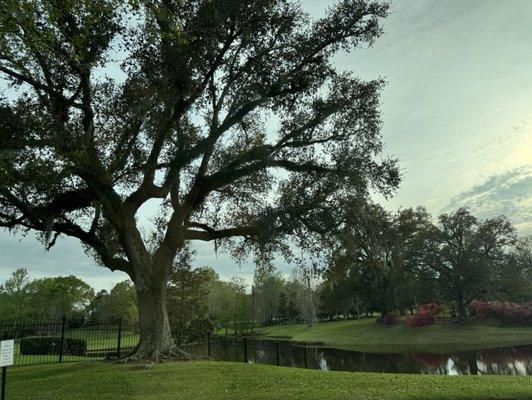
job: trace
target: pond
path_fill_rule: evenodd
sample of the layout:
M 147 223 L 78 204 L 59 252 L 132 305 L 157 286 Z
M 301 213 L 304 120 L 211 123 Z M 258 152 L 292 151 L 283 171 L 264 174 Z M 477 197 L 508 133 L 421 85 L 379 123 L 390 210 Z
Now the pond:
M 532 345 L 500 348 L 465 352 L 459 352 L 443 354 L 421 353 L 370 353 L 314 346 L 306 346 L 296 345 L 287 341 L 276 342 L 271 340 L 247 339 L 245 347 L 242 339 L 221 339 L 210 342 L 210 355 L 214 360 L 237 361 L 242 361 L 247 358 L 248 362 L 255 363 L 276 364 L 279 357 L 279 365 L 286 366 L 338 371 L 353 371 L 399 373 L 415 373 L 449 375 L 481 374 L 504 375 L 532 375 Z M 192 353 L 197 353 L 201 348 L 197 347 Z M 203 350 L 206 346 L 203 344 L 198 344 Z

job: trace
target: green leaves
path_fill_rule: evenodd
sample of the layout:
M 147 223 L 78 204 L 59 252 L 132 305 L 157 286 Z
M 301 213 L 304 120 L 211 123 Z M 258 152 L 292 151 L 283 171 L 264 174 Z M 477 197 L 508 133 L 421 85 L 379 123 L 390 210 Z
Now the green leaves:
M 286 0 L 243 1 L 239 0 L 139 1 L 115 0 L 7 0 L 0 3 L 0 76 L 13 83 L 13 94 L 4 102 L 0 119 L 0 144 L 4 145 L 0 202 L 7 214 L 0 217 L 0 225 L 20 224 L 41 231 L 46 229 L 45 219 L 54 217 L 56 232 L 77 237 L 94 250 L 101 261 L 110 265 L 123 265 L 126 254 L 143 266 L 148 257 L 168 256 L 163 265 L 170 265 L 178 249 L 191 239 L 222 240 L 230 249 L 239 244 L 230 237 L 245 237 L 244 248 L 251 244 L 259 251 L 287 251 L 290 236 L 299 236 L 300 244 L 313 242 L 327 230 L 323 227 L 342 223 L 343 211 L 354 197 L 366 197 L 371 187 L 389 195 L 400 182 L 395 159 L 381 159 L 379 95 L 384 83 L 379 80 L 365 82 L 334 67 L 334 53 L 370 44 L 381 34 L 380 21 L 387 16 L 388 5 L 382 2 L 341 0 L 329 9 L 322 18 L 312 20 L 297 2 Z M 164 212 L 152 227 L 156 234 L 141 235 L 134 215 L 143 204 L 152 199 L 159 201 Z M 91 201 L 63 203 L 70 194 L 83 195 Z M 147 237 L 158 237 L 153 247 Z

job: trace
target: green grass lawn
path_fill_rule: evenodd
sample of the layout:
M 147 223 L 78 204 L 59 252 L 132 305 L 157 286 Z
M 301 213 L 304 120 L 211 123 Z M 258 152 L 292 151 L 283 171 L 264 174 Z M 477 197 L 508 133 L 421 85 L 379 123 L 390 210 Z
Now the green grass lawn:
M 127 399 L 152 400 L 167 399 L 364 399 L 469 399 L 532 399 L 532 378 L 520 376 L 451 376 L 334 372 L 328 372 L 252 364 L 221 362 L 197 361 L 189 362 L 160 364 L 147 368 L 143 366 L 124 364 L 112 364 L 100 362 L 87 364 L 49 365 L 16 368 L 9 371 L 7 394 L 8 399 L 40 400 L 45 399 L 63 400 L 82 399 L 114 400 Z
M 112 329 L 82 329 L 67 331 L 65 337 L 83 339 L 87 341 L 87 350 L 109 349 L 117 347 L 118 337 L 118 331 L 114 328 Z M 121 345 L 125 347 L 131 347 L 137 344 L 139 336 L 134 332 L 125 330 L 121 332 Z
M 440 353 L 519 345 L 532 344 L 532 327 L 503 326 L 495 324 L 481 324 L 477 322 L 461 327 L 450 323 L 440 322 L 434 325 L 423 327 L 413 328 L 406 326 L 402 323 L 394 326 L 386 327 L 377 325 L 373 319 L 326 322 L 318 323 L 314 329 L 303 324 L 279 326 L 256 329 L 261 335 L 289 337 L 293 340 L 307 342 L 323 342 L 326 346 L 372 352 L 406 352 L 410 351 Z

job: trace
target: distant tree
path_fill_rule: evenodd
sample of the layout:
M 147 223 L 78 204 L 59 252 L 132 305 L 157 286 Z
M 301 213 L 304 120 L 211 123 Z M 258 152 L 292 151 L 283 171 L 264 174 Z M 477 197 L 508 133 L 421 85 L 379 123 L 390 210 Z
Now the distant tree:
M 110 318 L 121 318 L 128 322 L 138 322 L 138 311 L 136 293 L 133 283 L 129 280 L 125 280 L 116 284 L 111 290 L 109 294 L 108 311 Z
M 93 321 L 117 321 L 121 318 L 124 322 L 131 323 L 136 323 L 138 318 L 138 312 L 135 289 L 131 281 L 128 280 L 117 283 L 110 291 L 103 290 L 99 291 L 89 305 L 89 318 Z
M 176 255 L 192 240 L 215 241 L 225 246 L 245 244 L 275 250 L 286 246 L 292 236 L 305 240 L 309 235 L 323 233 L 321 220 L 337 221 L 337 199 L 352 193 L 368 192 L 369 185 L 387 194 L 396 187 L 400 179 L 395 160 L 383 159 L 378 98 L 384 83 L 380 80 L 364 81 L 334 67 L 334 54 L 373 44 L 382 32 L 380 21 L 388 15 L 388 3 L 369 0 L 337 0 L 321 18 L 310 19 L 298 1 L 283 0 L 259 1 L 226 0 L 148 1 L 106 0 L 52 1 L 44 0 L 3 0 L 0 4 L 0 78 L 11 84 L 10 98 L 0 100 L 0 226 L 40 232 L 47 249 L 53 246 L 59 234 L 79 239 L 96 261 L 108 268 L 125 272 L 135 284 L 139 309 L 140 341 L 134 358 L 156 358 L 174 347 L 166 305 L 166 288 Z M 155 235 L 143 234 L 137 213 L 146 203 L 161 205 Z M 110 78 L 106 72 L 120 68 L 125 77 Z M 265 119 L 278 122 L 267 130 Z
M 233 319 L 234 313 L 234 304 L 236 297 L 234 288 L 231 283 L 220 280 L 218 274 L 216 274 L 215 279 L 210 282 L 209 291 L 207 299 L 209 307 L 209 313 L 211 317 L 215 322 L 218 327 L 223 327 L 227 333 L 230 324 Z
M 287 323 L 290 319 L 289 310 L 289 299 L 286 290 L 284 290 L 279 294 L 278 305 L 278 316 L 283 323 Z
M 292 277 L 286 282 L 285 289 L 287 300 L 285 321 L 301 321 L 301 311 L 299 307 L 299 299 L 301 295 L 300 293 L 302 289 L 299 283 L 294 278 L 294 274 L 292 274 Z
M 314 327 L 316 325 L 318 316 L 318 303 L 317 294 L 315 290 L 315 286 L 314 277 L 309 269 L 302 266 L 292 271 L 291 282 L 291 287 L 294 303 L 297 307 L 297 311 L 302 320 L 310 327 Z
M 108 316 L 107 307 L 109 293 L 106 289 L 102 289 L 96 293 L 94 297 L 90 303 L 88 307 L 88 313 L 90 322 L 94 323 L 98 321 L 106 320 Z
M 531 301 L 532 297 L 532 236 L 518 238 L 518 239 L 506 255 L 504 262 L 498 263 L 494 272 L 493 282 L 494 296 L 497 299 L 507 300 L 515 302 Z
M 344 299 L 342 299 L 339 292 L 338 287 L 335 287 L 334 283 L 327 279 L 318 286 L 318 298 L 319 302 L 318 313 L 318 317 L 322 319 L 330 318 L 331 320 L 334 316 L 338 316 L 340 304 L 344 302 Z
M 173 334 L 178 344 L 199 339 L 204 339 L 213 329 L 213 322 L 209 315 L 209 308 L 208 297 L 212 276 L 212 269 L 208 268 L 200 268 L 192 269 L 190 265 L 176 265 L 172 271 L 169 281 L 169 287 L 167 291 L 167 295 L 169 319 Z
M 297 297 L 291 296 L 289 296 L 289 302 L 288 300 L 287 310 L 288 320 L 291 321 L 300 321 L 302 318 L 300 309 L 297 302 Z
M 279 317 L 279 306 L 280 296 L 283 291 L 285 283 L 280 273 L 270 266 L 258 266 L 255 271 L 254 278 L 255 316 L 264 323 L 269 324 L 273 323 L 275 319 Z
M 0 320 L 9 320 L 27 317 L 30 312 L 30 304 L 27 297 L 29 280 L 27 270 L 24 268 L 19 268 L 12 272 L 11 276 L 0 286 Z
M 427 238 L 425 251 L 426 264 L 436 272 L 438 285 L 446 298 L 455 302 L 459 321 L 463 325 L 466 321 L 466 308 L 473 299 L 489 295 L 497 289 L 493 286 L 496 280 L 497 271 L 504 267 L 510 247 L 515 241 L 515 229 L 507 218 L 501 217 L 478 220 L 467 208 L 461 208 L 450 214 L 444 214 L 439 217 L 439 227 Z
M 251 305 L 251 295 L 247 293 L 247 286 L 243 279 L 238 277 L 234 277 L 229 281 L 221 280 L 217 273 L 210 269 L 210 278 L 207 298 L 210 318 L 215 323 L 216 327 L 225 329 L 226 334 L 231 327 L 236 332 L 246 330 L 251 327 L 252 312 Z
M 416 262 L 422 253 L 424 232 L 431 230 L 431 217 L 424 208 L 400 210 L 396 213 L 388 213 L 382 206 L 366 202 L 365 199 L 358 199 L 345 215 L 346 222 L 330 233 L 324 246 L 329 251 L 330 261 L 327 273 L 336 284 L 345 281 L 350 281 L 350 289 L 354 294 L 342 302 L 350 301 L 359 308 L 363 307 L 367 310 L 378 310 L 383 314 L 398 309 L 411 308 L 419 298 L 417 290 L 423 287 L 416 281 L 426 275 L 426 267 Z
M 72 275 L 69 276 L 37 279 L 30 282 L 27 286 L 27 295 L 28 301 L 31 305 L 31 312 L 33 317 L 40 318 L 60 318 L 64 315 L 70 318 L 75 318 L 84 319 L 86 316 L 86 310 L 94 296 L 94 289 L 84 281 Z
M 239 277 L 233 277 L 230 282 L 230 286 L 233 292 L 233 297 L 232 312 L 233 310 L 232 320 L 235 334 L 241 333 L 246 331 L 250 328 L 251 314 L 251 304 L 250 297 L 246 292 L 246 288 L 247 286 L 243 278 Z
M 327 278 L 318 286 L 319 309 L 319 313 L 320 318 L 326 318 L 339 317 L 348 318 L 354 316 L 359 316 L 362 311 L 362 302 L 360 297 L 360 293 L 355 282 L 347 277 L 343 276 L 334 276 L 327 274 Z

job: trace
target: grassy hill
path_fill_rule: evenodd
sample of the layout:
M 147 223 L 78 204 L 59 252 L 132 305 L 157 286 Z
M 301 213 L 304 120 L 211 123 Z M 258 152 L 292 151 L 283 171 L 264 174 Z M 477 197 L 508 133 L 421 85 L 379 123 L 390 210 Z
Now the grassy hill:
M 374 318 L 357 320 L 326 322 L 319 323 L 314 329 L 303 324 L 279 326 L 257 329 L 262 335 L 290 338 L 297 341 L 310 342 L 321 342 L 327 346 L 372 352 L 401 352 L 412 351 L 441 353 L 445 352 L 519 345 L 532 344 L 532 327 L 525 327 L 505 326 L 498 324 L 489 324 L 476 322 L 464 327 L 458 326 L 444 321 L 430 326 L 414 328 L 400 324 L 388 327 L 376 325 Z
M 7 398 L 12 399 L 39 400 L 43 399 L 66 400 L 119 400 L 230 399 L 234 400 L 253 399 L 376 399 L 380 400 L 397 399 L 452 399 L 457 400 L 464 399 L 530 399 L 532 392 L 532 381 L 531 377 L 509 376 L 438 376 L 431 375 L 331 372 L 239 363 L 199 361 L 189 362 L 160 364 L 149 367 L 124 364 L 93 363 L 59 364 L 10 369 L 9 373 Z

